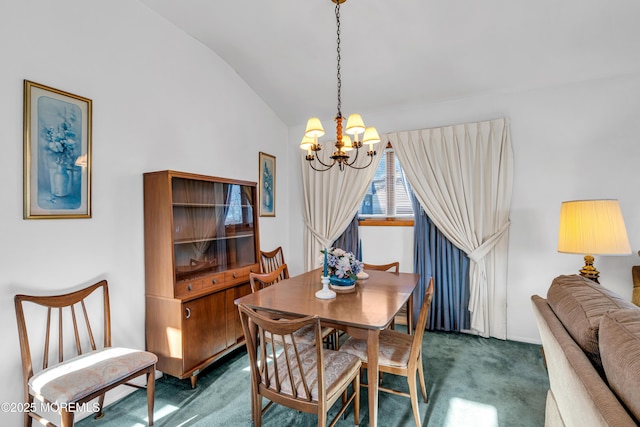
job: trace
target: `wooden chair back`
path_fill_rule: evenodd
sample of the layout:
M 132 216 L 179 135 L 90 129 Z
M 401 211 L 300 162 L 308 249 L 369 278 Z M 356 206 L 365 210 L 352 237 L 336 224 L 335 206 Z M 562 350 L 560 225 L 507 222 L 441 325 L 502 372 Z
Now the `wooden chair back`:
M 365 271 L 366 270 L 389 271 L 395 272 L 399 272 L 399 262 L 391 262 L 393 263 L 383 264 L 372 264 L 364 263 L 363 267 Z
M 103 280 L 95 284 L 79 290 L 61 295 L 41 296 L 18 294 L 14 298 L 23 371 L 24 402 L 29 405 L 35 401 L 29 383 L 30 379 L 41 371 L 49 369 L 56 369 L 56 365 L 67 361 L 69 374 L 80 375 L 78 366 L 72 359 L 92 352 L 117 353 L 122 350 L 128 353 L 140 354 L 139 364 L 124 377 L 112 381 L 108 375 L 109 383 L 101 383 L 98 390 L 85 395 L 76 393 L 75 403 L 83 404 L 98 397 L 97 417 L 102 415 L 105 392 L 121 384 L 142 388 L 127 382 L 142 374 L 147 374 L 147 384 L 149 425 L 153 425 L 153 404 L 156 356 L 146 352 L 126 349 L 112 349 L 111 344 L 111 328 L 109 294 L 107 281 Z M 60 407 L 61 425 L 65 427 L 73 425 L 73 411 Z M 30 426 L 33 418 L 42 424 L 48 421 L 36 412 L 25 411 L 25 426 Z M 88 366 L 96 360 L 109 360 L 106 356 L 101 359 L 92 353 L 82 363 Z M 65 374 L 57 374 L 61 379 Z M 48 400 L 40 395 L 39 399 Z M 71 337 L 65 341 L 65 336 Z M 65 390 L 57 389 L 60 393 Z
M 18 330 L 23 366 L 23 378 L 25 386 L 25 397 L 28 397 L 28 381 L 34 373 L 42 369 L 47 369 L 50 364 L 60 363 L 69 358 L 81 355 L 87 351 L 95 351 L 97 347 L 93 331 L 102 326 L 103 340 L 101 348 L 111 347 L 111 332 L 109 298 L 107 284 L 105 280 L 81 290 L 63 295 L 49 296 L 16 295 L 14 299 L 15 303 Z M 24 309 L 25 301 L 46 307 L 46 318 L 44 343 L 42 347 L 42 367 L 34 371 L 32 352 L 34 348 L 30 345 Z M 91 320 L 87 310 L 87 301 L 92 293 L 102 291 L 103 306 L 102 325 L 98 325 L 96 319 Z M 70 347 L 64 343 L 64 330 L 72 332 L 75 346 Z M 65 327 L 65 322 L 71 321 L 70 328 Z M 57 333 L 53 328 L 57 324 Z M 52 346 L 54 351 L 49 352 Z
M 279 247 L 271 251 L 260 251 L 260 264 L 262 273 L 269 273 L 277 269 L 285 263 L 282 247 Z M 286 273 L 286 277 L 280 277 L 283 279 L 289 278 L 288 271 Z
M 350 367 L 344 365 L 345 372 L 336 379 L 341 382 L 337 392 L 328 397 L 327 390 L 336 388 L 328 384 L 325 373 L 325 356 L 324 352 L 339 353 L 334 351 L 323 349 L 320 321 L 318 316 L 309 316 L 300 318 L 275 320 L 243 304 L 238 305 L 251 367 L 252 418 L 256 427 L 261 427 L 262 414 L 275 402 L 299 411 L 318 414 L 320 425 L 325 426 L 327 412 L 338 397 L 343 396 L 343 406 L 336 416 L 332 425 L 337 421 L 351 401 L 355 400 L 354 412 L 355 424 L 358 425 L 359 409 L 359 373 L 361 364 L 358 358 L 354 357 Z M 293 336 L 296 332 L 309 327 L 314 329 L 316 345 L 312 346 L 298 342 Z M 354 391 L 347 400 L 346 389 L 352 383 Z M 262 409 L 262 396 L 272 401 Z
M 289 277 L 287 264 L 283 264 L 271 272 L 267 273 L 250 273 L 249 278 L 251 289 L 253 293 L 259 290 L 272 285 L 285 278 Z
M 416 326 L 416 330 L 413 336 L 413 339 L 410 356 L 409 360 L 413 361 L 417 359 L 422 347 L 422 343 L 427 320 L 434 293 L 434 278 L 431 277 L 425 294 L 423 300 Z
M 399 263 L 398 261 L 386 264 L 373 264 L 363 263 L 363 270 L 389 271 L 395 273 L 399 272 Z M 406 305 L 402 307 L 397 317 L 400 321 L 404 317 L 406 320 L 408 331 L 411 335 L 413 329 L 412 326 L 412 314 L 407 311 Z M 394 329 L 396 322 L 395 318 L 394 318 L 388 328 Z

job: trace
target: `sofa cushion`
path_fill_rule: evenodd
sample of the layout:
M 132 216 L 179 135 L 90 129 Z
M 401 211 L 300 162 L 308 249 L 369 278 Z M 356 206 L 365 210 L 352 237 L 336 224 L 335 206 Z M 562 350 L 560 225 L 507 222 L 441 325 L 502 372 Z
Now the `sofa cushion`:
M 640 309 L 613 310 L 606 313 L 601 319 L 599 343 L 600 353 L 605 374 L 610 387 L 636 418 L 640 421 Z
M 576 275 L 562 275 L 554 279 L 547 293 L 547 300 L 552 309 L 569 333 L 589 358 L 602 376 L 603 372 L 598 343 L 598 335 L 601 317 L 609 310 L 623 308 L 635 308 L 633 304 L 624 300 L 611 291 L 589 279 Z

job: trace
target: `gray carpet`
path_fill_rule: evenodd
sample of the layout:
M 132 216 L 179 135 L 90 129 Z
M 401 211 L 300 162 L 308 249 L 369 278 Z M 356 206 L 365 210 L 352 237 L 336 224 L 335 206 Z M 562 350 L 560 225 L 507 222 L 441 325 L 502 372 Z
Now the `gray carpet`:
M 482 338 L 461 334 L 426 332 L 423 344 L 428 403 L 419 398 L 422 424 L 440 427 L 492 427 L 543 426 L 546 392 L 548 388 L 548 380 L 539 345 Z M 220 426 L 229 427 L 251 426 L 248 359 L 244 347 L 208 368 L 199 376 L 197 389 L 191 389 L 189 381 L 166 377 L 157 380 L 155 398 L 155 425 L 171 427 L 184 426 Z M 77 423 L 78 427 L 98 426 L 103 427 L 146 426 L 146 391 L 139 390 L 108 407 L 102 420 L 87 418 Z M 379 393 L 379 427 L 415 426 L 409 399 L 386 393 Z M 263 417 L 263 426 L 317 426 L 317 417 L 275 405 Z M 387 386 L 407 390 L 405 378 L 385 375 L 383 381 Z M 366 389 L 362 389 L 360 426 L 369 425 Z M 353 414 L 349 408 L 346 418 L 339 421 L 336 426 L 353 426 Z M 330 417 L 337 412 L 337 408 L 331 408 Z

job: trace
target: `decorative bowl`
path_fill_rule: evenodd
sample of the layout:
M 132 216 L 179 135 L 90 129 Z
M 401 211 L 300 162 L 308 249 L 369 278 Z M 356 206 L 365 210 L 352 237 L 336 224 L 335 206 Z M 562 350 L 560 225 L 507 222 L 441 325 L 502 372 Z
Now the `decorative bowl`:
M 340 278 L 336 276 L 330 276 L 330 282 L 333 286 L 340 287 L 345 287 L 352 286 L 354 285 L 356 280 L 346 277 L 348 278 Z

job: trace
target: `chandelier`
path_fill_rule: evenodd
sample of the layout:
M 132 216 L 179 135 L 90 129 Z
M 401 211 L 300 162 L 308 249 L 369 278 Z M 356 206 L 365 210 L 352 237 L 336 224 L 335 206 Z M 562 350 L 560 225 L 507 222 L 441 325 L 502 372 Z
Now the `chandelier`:
M 340 43 L 340 4 L 347 0 L 331 0 L 336 4 L 335 9 L 337 28 L 337 114 L 335 118 L 336 130 L 335 150 L 330 157 L 332 161 L 324 163 L 316 153 L 322 149 L 322 145 L 318 142 L 318 138 L 326 134 L 318 117 L 313 117 L 308 120 L 304 136 L 300 144 L 300 148 L 307 151 L 306 159 L 313 170 L 320 171 L 326 171 L 338 164 L 340 171 L 344 170 L 345 166 L 355 169 L 363 169 L 370 166 L 376 153 L 372 145 L 381 141 L 375 127 L 365 127 L 362 118 L 359 114 L 349 114 L 347 121 L 345 133 L 343 135 L 343 118 L 341 110 L 341 75 L 340 62 L 341 58 Z M 366 144 L 370 145 L 366 154 L 369 158 L 368 164 L 357 166 L 356 163 L 360 149 Z M 352 159 L 349 153 L 355 152 Z M 352 140 L 349 135 L 354 136 Z M 363 134 L 362 139 L 359 134 Z

